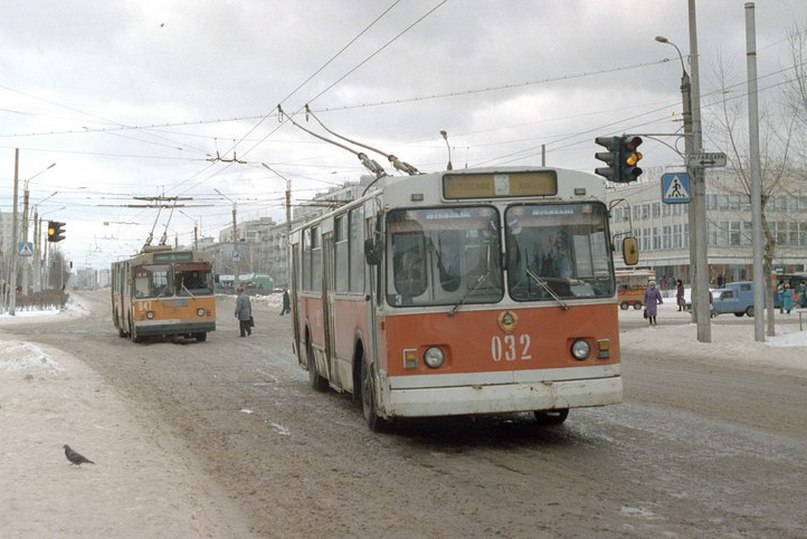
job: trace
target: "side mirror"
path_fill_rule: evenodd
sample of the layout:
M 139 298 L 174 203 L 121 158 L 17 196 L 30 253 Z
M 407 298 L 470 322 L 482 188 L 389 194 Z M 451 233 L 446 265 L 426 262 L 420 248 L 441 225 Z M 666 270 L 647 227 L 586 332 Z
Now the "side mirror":
M 633 266 L 639 263 L 639 246 L 637 238 L 632 236 L 626 236 L 622 242 L 622 251 L 624 264 L 628 266 Z
M 381 245 L 375 242 L 372 238 L 365 239 L 364 248 L 364 252 L 366 263 L 369 265 L 377 265 L 381 262 L 381 258 L 382 250 Z

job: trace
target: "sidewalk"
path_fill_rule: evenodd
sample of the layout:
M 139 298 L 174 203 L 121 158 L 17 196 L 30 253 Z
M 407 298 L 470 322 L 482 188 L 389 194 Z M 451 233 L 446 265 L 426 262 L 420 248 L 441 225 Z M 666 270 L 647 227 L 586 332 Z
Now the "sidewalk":
M 81 361 L 56 349 L 42 348 L 32 343 L 17 341 L 2 332 L 10 324 L 5 317 L 0 324 L 0 425 L 3 435 L 0 463 L 0 527 L 3 537 L 231 537 L 245 537 L 250 535 L 242 518 L 233 518 L 238 512 L 193 462 L 183 457 L 188 453 L 154 424 L 144 425 L 132 412 L 134 404 L 119 395 Z M 65 443 L 96 463 L 73 466 L 65 458 L 63 447 Z
M 645 326 L 642 310 L 619 311 L 620 322 L 632 321 L 643 324 L 638 329 L 622 330 L 620 334 L 621 349 L 636 352 L 655 352 L 661 349 L 675 351 L 697 360 L 717 365 L 743 365 L 753 368 L 786 371 L 798 376 L 807 376 L 807 331 L 799 331 L 798 314 L 776 314 L 776 336 L 765 336 L 765 342 L 756 342 L 754 320 L 747 317 L 738 318 L 728 313 L 711 319 L 711 342 L 704 343 L 697 341 L 697 325 L 691 322 L 691 314 L 685 311 L 679 312 L 674 298 L 665 298 L 658 311 L 657 326 Z

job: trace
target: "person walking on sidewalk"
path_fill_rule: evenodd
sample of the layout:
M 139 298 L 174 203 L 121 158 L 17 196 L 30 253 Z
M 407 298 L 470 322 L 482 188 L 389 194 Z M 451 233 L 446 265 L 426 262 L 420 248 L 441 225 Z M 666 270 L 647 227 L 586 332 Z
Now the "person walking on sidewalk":
M 235 307 L 235 316 L 239 321 L 240 336 L 243 337 L 250 335 L 252 330 L 251 324 L 252 316 L 251 302 L 243 287 L 239 287 L 237 290 L 238 295 Z
M 656 319 L 657 313 L 657 306 L 663 302 L 660 291 L 656 287 L 656 282 L 652 280 L 648 282 L 648 287 L 645 291 L 644 304 L 645 302 L 645 313 L 650 325 L 657 325 Z
M 685 295 L 685 291 L 684 286 L 681 279 L 677 280 L 676 295 L 676 300 L 678 307 L 679 312 L 685 310 L 686 303 L 684 295 Z
M 290 300 L 289 293 L 286 287 L 283 292 L 282 299 L 282 309 L 280 315 L 282 316 L 286 314 L 290 314 Z

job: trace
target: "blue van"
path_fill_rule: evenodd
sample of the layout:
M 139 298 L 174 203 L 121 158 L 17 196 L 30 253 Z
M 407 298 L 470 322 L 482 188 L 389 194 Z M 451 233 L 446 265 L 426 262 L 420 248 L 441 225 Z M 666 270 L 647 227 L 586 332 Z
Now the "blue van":
M 723 287 L 713 291 L 713 314 L 733 313 L 738 317 L 745 315 L 750 317 L 754 317 L 754 306 L 753 281 L 739 281 L 725 284 Z

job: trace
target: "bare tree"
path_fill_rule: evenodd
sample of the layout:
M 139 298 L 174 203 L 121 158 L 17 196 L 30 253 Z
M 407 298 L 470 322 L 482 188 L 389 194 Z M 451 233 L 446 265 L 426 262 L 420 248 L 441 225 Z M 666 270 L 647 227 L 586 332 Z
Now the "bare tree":
M 786 69 L 785 91 L 780 95 L 784 98 L 777 104 L 774 99 L 760 100 L 762 113 L 760 118 L 761 204 L 761 222 L 763 238 L 763 267 L 767 293 L 767 332 L 769 336 L 775 335 L 773 287 L 771 281 L 774 260 L 787 254 L 787 234 L 790 224 L 783 230 L 770 220 L 774 210 L 779 210 L 775 215 L 787 215 L 794 223 L 798 223 L 797 212 L 790 212 L 791 207 L 777 207 L 778 200 L 798 202 L 804 182 L 804 155 L 798 155 L 803 145 L 798 143 L 807 118 L 807 74 L 804 70 L 803 57 L 805 40 L 802 32 L 791 38 L 793 49 L 793 69 Z M 715 185 L 723 192 L 740 196 L 747 204 L 743 209 L 750 209 L 752 191 L 747 134 L 748 130 L 744 110 L 747 94 L 728 97 L 745 85 L 730 84 L 727 75 L 728 68 L 722 62 L 716 73 L 724 97 L 710 116 L 710 129 L 714 138 L 719 138 L 721 146 L 725 148 L 728 156 L 727 174 L 715 179 Z M 782 105 L 776 110 L 764 107 L 763 103 Z
M 65 289 L 68 283 L 71 274 L 70 269 L 70 264 L 65 258 L 62 252 L 57 248 L 52 248 L 49 254 L 49 266 L 47 270 L 48 289 Z

